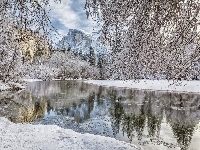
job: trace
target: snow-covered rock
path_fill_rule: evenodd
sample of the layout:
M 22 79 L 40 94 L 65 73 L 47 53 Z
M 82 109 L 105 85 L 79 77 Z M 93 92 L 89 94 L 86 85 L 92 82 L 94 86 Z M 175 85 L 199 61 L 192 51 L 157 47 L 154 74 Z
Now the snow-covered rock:
M 97 55 L 98 54 L 106 54 L 107 52 L 107 48 L 104 46 L 98 41 L 93 37 L 92 36 L 87 34 L 82 31 L 75 29 L 69 29 L 69 31 L 67 35 L 65 36 L 58 42 L 57 46 L 59 49 L 63 49 L 63 48 L 67 50 L 70 47 L 72 51 L 81 53 L 87 55 L 85 54 L 89 54 L 89 50 L 91 46 L 92 47 Z
M 77 150 L 81 149 L 86 150 L 120 150 L 124 149 L 129 150 L 135 150 L 142 149 L 130 144 L 121 141 L 119 141 L 113 138 L 105 137 L 97 135 L 88 134 L 84 134 L 78 133 L 69 129 L 64 129 L 54 125 L 42 125 L 20 124 L 15 124 L 11 122 L 4 118 L 0 118 L 0 149 L 3 150 L 14 150 L 18 149 L 23 150 L 28 150 L 26 149 L 33 150 L 41 149 L 44 150 L 66 150 L 68 149 L 73 150 Z

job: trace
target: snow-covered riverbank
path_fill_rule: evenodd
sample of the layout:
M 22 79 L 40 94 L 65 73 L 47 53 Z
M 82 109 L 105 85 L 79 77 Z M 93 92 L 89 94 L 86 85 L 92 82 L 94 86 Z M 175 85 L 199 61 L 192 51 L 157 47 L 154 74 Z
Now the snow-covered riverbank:
M 125 81 L 119 80 L 87 80 L 83 82 L 85 82 L 91 84 L 93 84 L 105 86 L 111 86 L 118 87 L 133 88 L 137 89 L 154 90 L 165 91 L 174 92 L 187 92 L 200 93 L 200 81 L 177 81 L 158 80 L 141 80 L 137 81 L 129 80 Z M 13 86 L 24 89 L 25 87 L 18 83 L 6 83 L 6 84 L 0 81 L 0 91 L 2 91 L 12 89 L 11 86 Z M 42 81 L 43 80 L 37 79 L 23 79 L 23 81 L 28 82 Z
M 19 83 L 11 82 L 5 83 L 0 80 L 0 91 L 13 90 L 18 90 L 26 88 L 25 87 L 24 85 L 23 87 L 23 85 Z
M 0 91 L 2 91 L 10 89 L 10 88 L 11 87 L 6 84 L 0 81 Z
M 130 81 L 112 80 L 89 80 L 84 82 L 92 84 L 107 86 L 122 87 L 123 87 L 139 89 L 152 90 L 166 91 L 175 92 L 189 92 L 200 93 L 200 81 L 182 81 L 174 82 L 176 81 L 158 80 L 142 80 L 136 81 L 128 80 Z
M 28 150 L 26 149 L 33 150 L 41 149 L 44 150 L 69 150 L 67 149 L 73 150 L 77 150 L 81 149 L 86 150 L 120 150 L 124 149 L 129 150 L 136 150 L 140 149 L 133 145 L 120 141 L 116 140 L 113 138 L 105 137 L 97 135 L 87 134 L 83 134 L 75 132 L 69 129 L 64 129 L 59 127 L 55 125 L 42 125 L 20 124 L 15 124 L 11 122 L 4 118 L 0 118 L 0 149 L 3 150 L 19 150 L 17 149 L 24 150 Z

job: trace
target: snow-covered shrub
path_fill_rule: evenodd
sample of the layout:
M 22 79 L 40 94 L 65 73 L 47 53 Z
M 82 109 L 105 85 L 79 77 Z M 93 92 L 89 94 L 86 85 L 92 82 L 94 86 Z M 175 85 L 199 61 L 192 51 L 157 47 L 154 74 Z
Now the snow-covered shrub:
M 34 58 L 36 59 L 32 62 L 34 63 L 28 63 L 24 64 L 24 68 L 22 70 L 25 79 L 26 78 L 35 78 L 45 80 L 50 80 L 55 78 L 60 79 L 80 79 L 78 78 L 87 79 L 89 78 L 94 79 L 98 79 L 99 77 L 99 70 L 98 68 L 94 66 L 89 66 L 91 65 L 87 62 L 82 60 L 77 56 L 70 52 L 65 52 L 65 53 L 58 51 L 54 51 L 50 57 L 48 58 L 40 57 Z

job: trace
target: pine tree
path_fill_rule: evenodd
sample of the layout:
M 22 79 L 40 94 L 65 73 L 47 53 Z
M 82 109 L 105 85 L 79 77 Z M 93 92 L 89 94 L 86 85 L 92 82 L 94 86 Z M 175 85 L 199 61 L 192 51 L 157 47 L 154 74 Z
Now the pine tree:
M 103 80 L 105 79 L 104 74 L 105 66 L 105 62 L 102 55 L 100 55 L 98 60 L 97 67 L 98 65 L 100 75 L 100 79 Z
M 67 49 L 68 53 L 69 52 L 71 51 L 71 47 L 70 45 Z
M 83 54 L 82 58 L 84 61 L 88 61 L 87 56 L 86 54 Z
M 89 60 L 89 62 L 91 66 L 95 66 L 95 56 L 94 49 L 90 46 Z
M 83 54 L 81 49 L 79 52 L 79 56 L 80 56 L 82 60 L 83 58 Z

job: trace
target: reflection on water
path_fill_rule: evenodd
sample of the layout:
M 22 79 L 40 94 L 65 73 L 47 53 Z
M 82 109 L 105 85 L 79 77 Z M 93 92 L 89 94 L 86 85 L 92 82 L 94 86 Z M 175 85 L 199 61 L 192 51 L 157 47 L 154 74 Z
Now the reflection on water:
M 111 88 L 92 85 L 87 84 L 80 81 L 52 81 L 50 82 L 36 82 L 32 83 L 28 86 L 27 90 L 20 93 L 1 95 L 0 112 L 1 116 L 5 116 L 15 122 L 32 121 L 37 120 L 36 123 L 49 124 L 56 124 L 62 127 L 72 129 L 79 132 L 87 132 L 111 137 L 138 145 L 141 145 L 144 149 L 153 150 L 160 149 L 164 150 L 169 148 L 174 149 L 188 150 L 192 149 L 197 150 L 200 145 L 198 141 L 200 140 L 199 130 L 200 106 L 200 95 L 196 94 L 158 92 L 120 88 Z
M 5 91 L 7 92 L 1 92 L 0 95 L 0 117 L 6 117 L 11 121 L 17 123 L 24 122 L 28 122 L 33 121 L 38 118 L 42 118 L 45 116 L 45 112 L 47 107 L 46 105 L 47 103 L 43 98 L 39 98 L 35 97 L 31 94 L 25 91 L 17 92 L 14 93 L 9 91 Z

